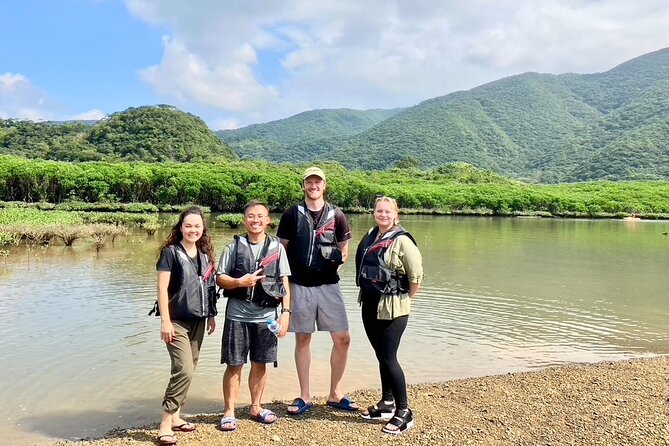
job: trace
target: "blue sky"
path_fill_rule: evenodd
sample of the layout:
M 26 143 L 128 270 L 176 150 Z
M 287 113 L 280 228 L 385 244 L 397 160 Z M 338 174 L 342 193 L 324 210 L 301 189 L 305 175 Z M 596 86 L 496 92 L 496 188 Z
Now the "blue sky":
M 527 71 L 588 73 L 605 71 L 631 58 L 669 46 L 669 3 L 664 0 L 418 0 L 351 0 L 345 1 L 281 0 L 52 0 L 9 0 L 4 2 L 0 19 L 0 118 L 43 120 L 94 119 L 132 107 L 151 104 L 170 104 L 201 117 L 213 130 L 281 119 L 306 110 L 325 108 L 367 109 L 412 106 L 423 100 Z

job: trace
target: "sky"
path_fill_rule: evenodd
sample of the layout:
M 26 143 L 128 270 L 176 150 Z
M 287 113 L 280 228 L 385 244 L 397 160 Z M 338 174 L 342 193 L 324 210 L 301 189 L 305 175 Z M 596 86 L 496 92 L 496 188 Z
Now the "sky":
M 304 111 L 324 108 L 381 109 L 413 106 L 424 100 L 528 71 L 557 74 L 603 72 L 642 54 L 669 47 L 669 2 L 662 0 L 364 0 L 5 0 L 0 11 L 0 118 L 39 120 L 97 119 L 133 107 L 166 103 L 202 118 L 212 130 L 233 128 L 285 118 Z

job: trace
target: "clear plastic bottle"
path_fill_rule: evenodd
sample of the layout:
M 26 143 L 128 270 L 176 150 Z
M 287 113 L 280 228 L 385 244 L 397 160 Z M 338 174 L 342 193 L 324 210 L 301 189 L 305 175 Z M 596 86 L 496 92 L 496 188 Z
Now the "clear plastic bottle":
M 277 337 L 281 330 L 281 326 L 277 321 L 273 319 L 269 319 L 267 322 L 268 329 Z

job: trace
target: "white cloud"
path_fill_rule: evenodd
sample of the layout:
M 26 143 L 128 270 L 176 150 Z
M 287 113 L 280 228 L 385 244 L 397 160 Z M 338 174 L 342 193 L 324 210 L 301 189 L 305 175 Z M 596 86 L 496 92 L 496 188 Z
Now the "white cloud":
M 220 118 L 222 119 L 215 120 L 213 124 L 213 128 L 217 130 L 223 130 L 234 129 L 239 128 L 241 124 L 238 120 L 234 119 L 226 118 Z
M 98 109 L 93 109 L 88 111 L 74 115 L 71 119 L 74 120 L 100 120 L 107 116 L 105 113 Z
M 50 119 L 52 115 L 44 108 L 46 102 L 43 93 L 36 87 L 35 87 L 25 75 L 18 73 L 5 73 L 0 75 L 0 116 L 4 119 L 23 119 L 37 121 Z
M 91 110 L 75 115 L 71 115 L 63 112 L 63 108 L 59 106 L 53 101 L 25 75 L 18 73 L 5 73 L 0 75 L 0 119 L 17 119 L 35 121 L 64 120 L 82 119 L 89 120 L 98 120 L 105 116 L 105 113 L 98 109 Z
M 25 86 L 28 82 L 27 78 L 21 74 L 5 73 L 0 76 L 0 95 L 8 94 L 19 89 L 23 86 Z
M 275 98 L 277 93 L 272 87 L 260 85 L 254 78 L 251 67 L 257 61 L 254 48 L 249 44 L 241 43 L 232 54 L 231 60 L 225 64 L 215 64 L 188 49 L 183 41 L 165 36 L 163 40 L 165 51 L 160 65 L 150 67 L 142 71 L 142 77 L 161 94 L 173 97 L 182 102 L 191 101 L 216 108 L 238 112 L 250 111 Z
M 126 0 L 129 9 L 136 17 L 169 30 L 169 36 L 164 39 L 164 53 L 160 64 L 143 70 L 142 77 L 161 94 L 191 109 L 200 107 L 214 115 L 229 114 L 223 119 L 248 123 L 281 118 L 307 109 L 340 107 L 367 108 L 409 106 L 425 99 L 476 86 L 502 77 L 527 71 L 559 73 L 605 71 L 626 60 L 669 45 L 669 5 L 663 0 L 632 2 L 625 0 L 566 0 L 556 1 L 513 0 L 348 0 L 333 2 L 314 2 L 310 0 L 249 0 L 245 2 L 221 2 L 217 0 Z

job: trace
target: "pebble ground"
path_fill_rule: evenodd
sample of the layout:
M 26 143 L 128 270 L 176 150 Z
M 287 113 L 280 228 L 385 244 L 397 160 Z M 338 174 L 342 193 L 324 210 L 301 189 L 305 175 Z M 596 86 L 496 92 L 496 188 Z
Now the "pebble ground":
M 285 415 L 287 401 L 268 402 L 264 406 L 275 411 L 281 419 L 270 427 L 250 420 L 248 406 L 237 409 L 238 431 L 231 433 L 221 432 L 218 427 L 221 414 L 204 414 L 189 418 L 199 426 L 194 433 L 177 433 L 180 446 L 259 445 L 349 446 L 354 445 L 546 445 L 669 445 L 669 355 L 654 358 L 584 365 L 564 366 L 537 371 L 409 386 L 410 402 L 416 417 L 416 426 L 402 435 L 392 436 L 381 432 L 382 423 L 364 421 L 358 414 L 335 410 L 326 406 L 324 398 L 313 398 L 317 406 L 304 415 L 295 418 Z M 157 424 L 134 429 L 114 430 L 102 439 L 55 443 L 70 446 L 109 446 L 156 445 Z M 378 401 L 379 390 L 362 390 L 350 394 L 363 408 Z

